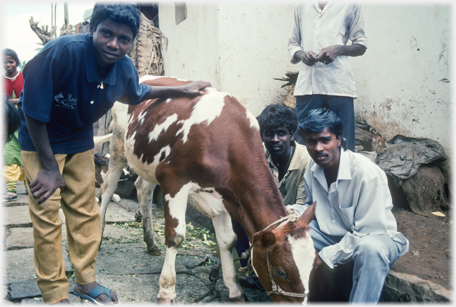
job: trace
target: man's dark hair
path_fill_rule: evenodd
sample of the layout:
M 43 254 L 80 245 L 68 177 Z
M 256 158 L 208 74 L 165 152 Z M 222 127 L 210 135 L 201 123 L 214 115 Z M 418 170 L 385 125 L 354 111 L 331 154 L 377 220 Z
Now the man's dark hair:
M 332 110 L 326 109 L 321 108 L 319 109 L 314 109 L 310 110 L 306 116 L 302 120 L 299 127 L 299 133 L 319 133 L 328 128 L 329 132 L 333 133 L 337 137 L 341 136 L 343 132 L 343 124 L 341 120 Z
M 15 61 L 17 66 L 19 67 L 20 66 L 20 62 L 17 54 L 14 50 L 7 48 L 3 50 L 4 54 L 4 57 L 9 56 Z
M 298 123 L 297 118 L 296 112 L 291 108 L 278 104 L 271 104 L 267 106 L 257 118 L 260 128 L 260 132 L 262 136 L 265 130 L 278 128 L 283 126 L 287 128 L 289 132 L 296 131 Z
M 90 25 L 93 29 L 95 31 L 99 23 L 100 23 L 107 19 L 111 19 L 115 22 L 128 25 L 131 29 L 133 33 L 133 38 L 135 38 L 139 30 L 141 20 L 140 17 L 140 11 L 138 7 L 134 5 L 130 4 L 118 3 L 96 3 L 94 6 L 93 11 L 90 22 Z

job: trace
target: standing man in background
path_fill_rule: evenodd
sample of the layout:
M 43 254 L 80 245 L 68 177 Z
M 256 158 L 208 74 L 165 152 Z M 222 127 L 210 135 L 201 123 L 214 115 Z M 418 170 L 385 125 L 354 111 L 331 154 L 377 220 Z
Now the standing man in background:
M 348 56 L 360 56 L 365 53 L 367 46 L 367 38 L 364 31 L 363 16 L 359 5 L 355 4 L 316 2 L 307 2 L 296 5 L 294 12 L 294 17 L 292 29 L 287 48 L 291 58 L 291 63 L 296 64 L 302 61 L 294 93 L 296 97 L 296 111 L 300 125 L 302 120 L 311 109 L 320 108 L 326 108 L 335 112 L 342 120 L 344 127 L 344 136 L 346 143 L 346 148 L 354 152 L 355 138 L 354 100 L 356 96 L 356 89 L 354 77 L 351 71 L 348 60 Z M 300 137 L 296 134 L 296 140 L 302 144 Z M 351 45 L 346 45 L 349 39 L 353 41 Z

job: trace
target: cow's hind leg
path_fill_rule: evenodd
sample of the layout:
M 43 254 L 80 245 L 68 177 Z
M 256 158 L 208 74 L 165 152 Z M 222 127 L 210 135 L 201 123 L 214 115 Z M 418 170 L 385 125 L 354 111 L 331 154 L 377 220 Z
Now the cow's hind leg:
M 137 190 L 137 195 L 140 206 L 142 217 L 143 228 L 144 236 L 144 240 L 147 245 L 147 252 L 153 255 L 160 255 L 161 253 L 160 247 L 156 243 L 155 238 L 155 234 L 153 226 L 152 202 L 153 198 L 153 192 L 156 186 L 156 184 L 144 180 L 139 176 L 135 182 L 135 186 Z
M 236 241 L 236 236 L 232 228 L 231 218 L 228 213 L 224 212 L 212 218 L 217 241 L 219 247 L 222 266 L 224 283 L 229 291 L 229 297 L 231 301 L 243 301 L 245 300 L 243 291 L 237 281 L 237 276 L 233 261 L 233 256 L 232 251 Z
M 102 228 L 102 236 L 103 236 L 105 225 L 105 217 L 109 203 L 117 187 L 123 168 L 126 167 L 127 163 L 121 159 L 119 159 L 112 155 L 109 162 L 109 167 L 107 175 L 102 187 L 101 206 Z
M 159 292 L 157 296 L 160 303 L 166 303 L 175 302 L 176 295 L 175 288 L 176 281 L 175 262 L 178 247 L 180 246 L 185 239 L 186 231 L 186 227 L 185 216 L 189 192 L 195 184 L 189 183 L 180 188 L 180 190 L 176 193 L 171 195 L 165 184 L 161 185 L 162 189 L 165 220 L 165 230 L 166 252 L 163 267 L 159 281 Z M 169 179 L 171 175 L 166 178 Z

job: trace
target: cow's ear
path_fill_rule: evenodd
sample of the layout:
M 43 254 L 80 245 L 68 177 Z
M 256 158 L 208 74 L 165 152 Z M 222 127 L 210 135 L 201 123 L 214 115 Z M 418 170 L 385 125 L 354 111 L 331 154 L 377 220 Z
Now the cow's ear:
M 259 244 L 263 249 L 267 249 L 272 246 L 274 246 L 276 242 L 276 238 L 274 233 L 272 231 L 266 230 L 267 231 L 262 231 L 255 234 L 254 238 L 254 242 L 255 244 Z
M 312 220 L 314 218 L 316 206 L 316 200 L 312 205 L 308 207 L 300 217 L 298 221 L 300 225 L 301 226 L 303 227 L 308 225 Z

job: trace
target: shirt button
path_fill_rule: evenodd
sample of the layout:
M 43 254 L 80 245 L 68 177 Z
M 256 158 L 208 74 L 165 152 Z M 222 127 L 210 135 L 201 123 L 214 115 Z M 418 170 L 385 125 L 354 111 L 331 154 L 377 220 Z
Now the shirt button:
M 331 221 L 334 223 L 336 223 L 336 221 L 334 220 Z
M 90 101 L 90 104 L 94 104 L 94 101 Z

